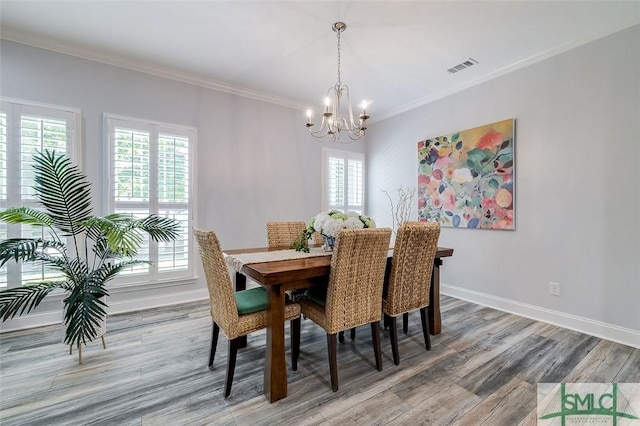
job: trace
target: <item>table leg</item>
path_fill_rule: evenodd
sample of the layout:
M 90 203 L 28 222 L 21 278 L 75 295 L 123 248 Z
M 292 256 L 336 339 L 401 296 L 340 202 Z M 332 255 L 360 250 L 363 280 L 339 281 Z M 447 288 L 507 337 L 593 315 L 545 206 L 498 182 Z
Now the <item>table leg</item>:
M 272 403 L 287 396 L 287 376 L 285 356 L 285 338 L 284 333 L 285 323 L 285 293 L 280 285 L 270 285 L 266 286 L 267 294 L 267 321 L 266 344 L 266 356 L 264 374 L 264 390 L 266 398 Z
M 234 283 L 235 291 L 241 291 L 246 289 L 246 276 L 238 272 L 236 272 L 233 277 Z M 247 344 L 247 335 L 237 338 L 239 339 L 238 344 L 238 348 L 246 348 Z
M 430 293 L 430 304 L 428 310 L 428 317 L 430 333 L 436 335 L 441 333 L 441 323 L 440 300 L 440 267 L 442 264 L 442 260 L 438 258 L 435 258 L 434 263 L 431 280 Z

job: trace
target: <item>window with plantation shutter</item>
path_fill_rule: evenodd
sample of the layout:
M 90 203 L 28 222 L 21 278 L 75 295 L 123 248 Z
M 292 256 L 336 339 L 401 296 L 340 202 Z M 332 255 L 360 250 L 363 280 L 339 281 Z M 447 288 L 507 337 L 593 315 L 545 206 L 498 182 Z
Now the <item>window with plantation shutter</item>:
M 30 105 L 26 103 L 10 101 L 2 101 L 0 109 L 0 209 L 22 206 L 40 208 L 33 191 L 33 153 L 46 149 L 65 153 L 76 165 L 80 166 L 76 153 L 78 133 L 80 115 L 79 111 L 61 107 Z M 0 288 L 16 287 L 28 282 L 34 282 L 56 278 L 55 274 L 36 263 L 21 264 L 10 262 L 0 268 Z M 43 238 L 43 230 L 39 227 L 0 224 L 0 239 L 24 237 L 29 238 Z
M 190 262 L 190 251 L 192 246 L 191 233 L 193 219 L 192 176 L 193 149 L 195 145 L 196 129 L 174 125 L 106 115 L 105 126 L 108 130 L 109 160 L 110 209 L 114 212 L 130 214 L 134 217 L 142 217 L 152 214 L 173 218 L 182 224 L 180 234 L 176 240 L 170 243 L 156 243 L 148 239 L 138 253 L 138 258 L 148 260 L 150 264 L 140 265 L 123 272 L 121 282 L 143 282 L 193 277 L 193 266 Z
M 355 211 L 362 214 L 364 209 L 364 154 L 345 151 L 326 149 L 323 149 L 323 210 Z

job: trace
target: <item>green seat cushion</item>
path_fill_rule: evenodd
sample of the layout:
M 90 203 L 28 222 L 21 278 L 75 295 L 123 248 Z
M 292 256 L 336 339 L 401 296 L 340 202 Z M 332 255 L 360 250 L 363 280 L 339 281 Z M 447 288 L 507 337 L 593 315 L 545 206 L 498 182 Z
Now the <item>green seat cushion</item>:
M 304 294 L 306 297 L 314 302 L 323 306 L 326 306 L 327 288 L 326 286 L 321 286 L 317 287 L 313 287 L 306 290 Z
M 251 289 L 240 291 L 234 293 L 236 301 L 238 312 L 240 315 L 252 313 L 267 309 L 267 299 L 265 287 L 258 287 Z

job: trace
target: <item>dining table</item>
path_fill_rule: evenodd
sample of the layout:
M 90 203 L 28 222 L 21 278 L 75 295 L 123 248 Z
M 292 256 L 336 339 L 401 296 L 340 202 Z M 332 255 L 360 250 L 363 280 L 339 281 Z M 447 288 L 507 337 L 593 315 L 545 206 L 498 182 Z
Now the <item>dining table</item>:
M 312 245 L 309 253 L 296 252 L 288 247 L 265 247 L 224 250 L 223 253 L 228 265 L 232 271 L 235 291 L 245 290 L 249 278 L 265 288 L 267 295 L 267 308 L 266 349 L 264 375 L 264 393 L 268 401 L 272 403 L 287 397 L 287 374 L 285 354 L 285 313 L 286 293 L 290 290 L 299 290 L 317 286 L 327 285 L 331 266 L 331 252 L 324 252 L 321 247 Z M 453 248 L 438 247 L 431 278 L 430 295 L 430 305 L 428 309 L 429 332 L 434 335 L 441 333 L 440 294 L 440 270 L 443 258 L 453 256 Z M 393 250 L 389 249 L 388 268 L 391 262 Z

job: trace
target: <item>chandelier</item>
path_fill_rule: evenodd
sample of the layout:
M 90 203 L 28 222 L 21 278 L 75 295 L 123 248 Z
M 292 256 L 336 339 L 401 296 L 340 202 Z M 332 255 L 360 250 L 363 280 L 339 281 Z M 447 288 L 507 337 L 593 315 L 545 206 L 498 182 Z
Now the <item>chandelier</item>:
M 321 123 L 318 129 L 312 121 L 312 112 L 309 108 L 307 112 L 307 121 L 306 126 L 314 138 L 321 142 L 338 141 L 342 143 L 349 143 L 357 140 L 365 135 L 366 125 L 366 121 L 369 117 L 366 113 L 366 102 L 363 101 L 361 105 L 362 111 L 355 123 L 353 113 L 348 86 L 342 83 L 340 69 L 341 64 L 340 59 L 341 48 L 340 41 L 341 34 L 346 28 L 346 24 L 342 22 L 335 22 L 332 27 L 333 31 L 337 33 L 337 83 L 328 89 Z M 340 140 L 341 134 L 345 134 L 348 137 Z M 342 102 L 346 100 L 346 107 Z

